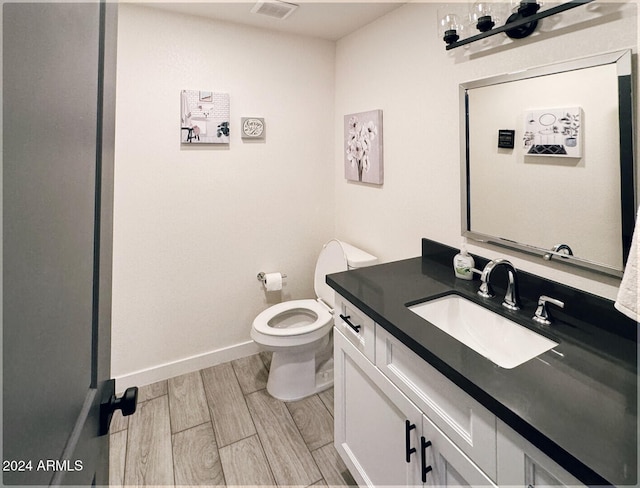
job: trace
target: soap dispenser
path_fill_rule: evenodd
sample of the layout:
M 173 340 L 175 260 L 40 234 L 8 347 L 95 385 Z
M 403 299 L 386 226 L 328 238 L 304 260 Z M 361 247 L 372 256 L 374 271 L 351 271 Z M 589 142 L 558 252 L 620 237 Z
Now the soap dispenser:
M 472 256 L 468 254 L 466 246 L 466 239 L 463 237 L 460 248 L 460 252 L 454 257 L 453 262 L 455 277 L 466 280 L 473 280 L 473 273 L 472 269 L 476 265 Z

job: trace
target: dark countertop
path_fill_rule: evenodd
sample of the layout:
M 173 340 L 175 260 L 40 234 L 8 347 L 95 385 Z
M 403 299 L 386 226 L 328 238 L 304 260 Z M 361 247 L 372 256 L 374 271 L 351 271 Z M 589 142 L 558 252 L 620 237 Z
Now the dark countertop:
M 483 300 L 476 293 L 480 280 L 466 281 L 454 278 L 452 259 L 457 250 L 423 239 L 423 256 L 330 275 L 326 278 L 329 285 L 473 397 L 504 422 L 587 485 L 622 485 L 637 484 L 637 324 L 615 310 L 612 301 L 519 271 L 520 291 L 523 307 L 517 312 L 507 311 L 501 304 L 507 277 L 495 270 L 492 278 L 497 297 Z M 501 368 L 412 312 L 405 306 L 451 293 L 459 294 L 560 343 L 555 348 L 512 369 Z M 543 293 L 566 302 L 564 310 L 550 307 L 555 322 L 547 328 L 532 321 L 538 296 Z M 485 265 L 486 259 L 475 256 L 477 268 Z

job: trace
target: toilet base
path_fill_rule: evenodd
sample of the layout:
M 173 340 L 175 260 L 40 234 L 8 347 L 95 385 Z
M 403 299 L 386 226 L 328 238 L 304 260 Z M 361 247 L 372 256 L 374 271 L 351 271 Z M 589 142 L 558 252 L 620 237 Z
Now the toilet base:
M 292 401 L 299 400 L 327 389 L 333 385 L 333 363 L 331 333 L 321 339 L 320 351 L 317 347 L 303 347 L 296 351 L 288 350 L 281 351 L 277 350 L 273 351 L 267 385 L 267 392 L 275 398 L 284 401 Z

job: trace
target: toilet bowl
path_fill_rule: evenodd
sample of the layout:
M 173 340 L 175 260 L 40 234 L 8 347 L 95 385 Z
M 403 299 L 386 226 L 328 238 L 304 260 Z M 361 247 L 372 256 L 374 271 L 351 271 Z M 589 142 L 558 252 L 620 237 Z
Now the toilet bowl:
M 326 275 L 373 264 L 377 261 L 375 257 L 349 244 L 336 240 L 330 240 L 323 248 L 316 263 L 314 279 L 314 288 L 318 298 L 286 301 L 272 306 L 260 313 L 253 321 L 251 332 L 251 338 L 265 350 L 273 352 L 267 384 L 267 390 L 273 397 L 286 401 L 298 400 L 333 386 L 333 366 L 331 334 L 333 323 L 334 291 L 325 283 Z

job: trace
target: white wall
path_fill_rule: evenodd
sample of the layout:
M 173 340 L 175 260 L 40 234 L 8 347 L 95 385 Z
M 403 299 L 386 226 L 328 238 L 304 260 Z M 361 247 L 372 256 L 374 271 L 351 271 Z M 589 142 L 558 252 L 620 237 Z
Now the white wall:
M 534 66 L 626 48 L 637 50 L 638 14 L 632 2 L 625 6 L 598 2 L 545 22 L 534 37 L 514 42 L 495 35 L 491 49 L 476 45 L 447 52 L 434 32 L 439 4 L 414 2 L 402 7 L 335 43 L 200 19 L 121 3 L 119 27 L 114 241 L 112 369 L 120 390 L 135 382 L 140 385 L 254 350 L 249 341 L 250 325 L 256 314 L 275 301 L 312 296 L 313 265 L 323 242 L 336 235 L 388 261 L 419 255 L 422 236 L 458 246 L 460 232 L 458 83 Z M 343 162 L 343 115 L 382 108 L 384 120 L 385 184 L 381 187 L 345 182 Z M 179 146 L 179 93 L 183 88 L 225 91 L 231 94 L 232 139 L 228 148 Z M 507 256 L 520 268 L 614 299 L 619 280 L 583 271 L 568 272 L 509 251 L 471 245 L 470 250 L 489 257 Z M 252 115 L 266 117 L 267 143 L 243 143 L 239 136 L 239 118 Z M 259 271 L 283 270 L 288 276 L 283 295 L 267 297 L 254 275 Z
M 335 43 L 174 14 L 145 7 L 121 4 L 119 9 L 114 224 L 112 369 L 120 390 L 132 383 L 144 384 L 225 358 L 224 348 L 242 347 L 230 356 L 251 350 L 249 333 L 252 320 L 265 306 L 283 299 L 313 297 L 313 266 L 323 243 L 334 236 L 333 165 L 333 115 Z M 229 92 L 231 100 L 231 141 L 228 147 L 180 146 L 180 92 L 184 89 Z M 241 116 L 261 116 L 266 120 L 266 143 L 242 142 L 239 127 Z M 256 276 L 259 271 L 278 271 L 288 274 L 283 293 L 266 295 Z
M 336 232 L 338 237 L 364 246 L 385 261 L 420 255 L 420 238 L 426 237 L 454 246 L 460 244 L 460 187 L 458 88 L 460 83 L 541 65 L 627 48 L 637 51 L 638 17 L 635 3 L 621 4 L 600 3 L 578 8 L 544 21 L 538 32 L 528 39 L 513 42 L 500 35 L 470 47 L 446 51 L 444 43 L 436 34 L 438 11 L 444 4 L 415 2 L 402 7 L 360 30 L 338 41 L 336 54 L 335 171 L 336 199 Z M 348 182 L 343 178 L 343 115 L 373 109 L 383 109 L 385 182 L 382 188 Z M 470 245 L 470 251 L 489 257 L 507 256 L 519 268 L 614 299 L 619 280 L 585 271 L 566 272 L 558 266 L 541 264 L 541 259 L 487 246 Z

